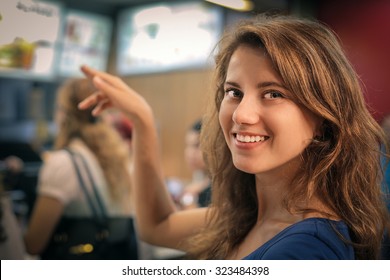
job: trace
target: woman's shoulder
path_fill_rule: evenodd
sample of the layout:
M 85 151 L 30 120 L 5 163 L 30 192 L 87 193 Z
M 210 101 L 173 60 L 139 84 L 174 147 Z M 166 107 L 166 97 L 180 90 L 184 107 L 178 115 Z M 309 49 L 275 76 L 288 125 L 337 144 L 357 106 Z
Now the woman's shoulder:
M 44 162 L 41 169 L 39 174 L 38 187 L 38 191 L 40 195 L 44 195 L 57 198 L 63 203 L 66 204 L 77 195 L 78 191 L 78 187 L 76 174 L 75 169 L 73 164 L 69 153 L 66 150 L 62 149 L 61 150 L 57 150 L 45 153 Z
M 354 259 L 354 252 L 352 246 L 347 243 L 350 239 L 347 225 L 341 221 L 335 221 L 323 218 L 309 218 L 289 226 L 263 245 L 250 254 L 244 259 L 278 259 L 282 260 L 293 259 L 305 259 L 309 260 L 320 259 Z
M 69 154 L 63 149 L 59 149 L 61 150 L 56 150 L 45 152 L 43 158 L 43 163 L 41 171 L 43 170 L 45 172 L 51 173 L 57 171 L 60 167 L 69 166 L 70 166 L 71 162 L 71 160 Z

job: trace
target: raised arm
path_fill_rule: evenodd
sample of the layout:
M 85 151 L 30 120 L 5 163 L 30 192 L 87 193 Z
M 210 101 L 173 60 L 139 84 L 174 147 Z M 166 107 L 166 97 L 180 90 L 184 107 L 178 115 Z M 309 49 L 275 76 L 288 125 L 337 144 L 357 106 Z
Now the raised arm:
M 105 108 L 114 107 L 119 109 L 132 120 L 134 132 L 132 141 L 133 147 L 133 159 L 132 178 L 134 187 L 136 218 L 137 227 L 140 237 L 145 241 L 156 245 L 182 249 L 182 241 L 200 229 L 205 223 L 206 209 L 200 209 L 177 212 L 169 193 L 165 185 L 161 164 L 158 137 L 152 109 L 142 96 L 129 87 L 118 77 L 83 66 L 82 70 L 98 90 L 78 105 L 81 110 L 94 106 L 93 114 L 98 116 Z

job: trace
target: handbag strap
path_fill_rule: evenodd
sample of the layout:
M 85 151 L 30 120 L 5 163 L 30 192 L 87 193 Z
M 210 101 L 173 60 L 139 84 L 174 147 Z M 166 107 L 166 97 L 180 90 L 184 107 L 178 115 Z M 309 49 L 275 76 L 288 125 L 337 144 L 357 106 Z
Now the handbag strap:
M 97 189 L 96 185 L 86 161 L 82 155 L 71 150 L 67 148 L 63 149 L 68 152 L 75 168 L 79 183 L 79 184 L 87 199 L 87 201 L 90 207 L 94 217 L 100 222 L 107 223 L 107 215 L 106 210 Z M 99 215 L 98 211 L 95 206 L 87 188 L 84 180 L 78 167 L 78 164 L 74 157 L 80 158 L 84 166 L 84 168 L 87 173 L 87 175 L 92 187 L 92 191 L 95 197 L 98 207 L 100 211 L 101 215 Z
M 93 189 L 93 193 L 95 196 L 96 201 L 100 209 L 102 215 L 106 220 L 108 216 L 106 210 L 106 209 L 100 195 L 99 196 L 99 192 L 96 186 L 97 186 L 89 168 L 88 169 L 88 165 L 85 159 L 81 154 L 77 154 L 81 159 L 85 169 L 87 173 L 88 178 L 91 183 L 92 189 Z

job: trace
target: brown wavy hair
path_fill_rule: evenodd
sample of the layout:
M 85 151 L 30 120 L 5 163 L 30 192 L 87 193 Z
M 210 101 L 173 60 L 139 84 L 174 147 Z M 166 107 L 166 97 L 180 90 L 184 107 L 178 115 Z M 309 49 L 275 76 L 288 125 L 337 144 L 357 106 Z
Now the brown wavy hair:
M 119 133 L 111 126 L 97 117 L 92 116 L 91 109 L 87 110 L 79 110 L 77 106 L 79 103 L 96 90 L 87 79 L 70 79 L 63 84 L 59 89 L 57 94 L 59 110 L 63 110 L 66 115 L 65 119 L 61 122 L 55 142 L 55 148 L 61 149 L 69 145 L 72 140 L 76 138 L 80 139 L 87 145 L 97 158 L 109 186 L 109 191 L 112 198 L 118 201 L 126 202 L 123 192 L 125 189 L 129 189 L 130 179 L 128 168 L 129 160 L 129 152 L 128 148 L 120 137 Z
M 312 141 L 302 154 L 302 166 L 291 185 L 294 186 L 284 199 L 284 206 L 292 213 L 304 213 L 311 209 L 297 209 L 297 201 L 308 201 L 314 195 L 348 225 L 357 259 L 374 259 L 379 257 L 381 241 L 388 218 L 380 187 L 382 176 L 380 164 L 380 147 L 385 141 L 383 132 L 366 107 L 360 80 L 345 55 L 337 37 L 329 28 L 319 22 L 287 16 L 272 16 L 260 15 L 252 19 L 241 22 L 236 28 L 223 37 L 219 46 L 219 53 L 216 57 L 216 88 L 214 100 L 205 117 L 201 138 L 201 143 L 212 178 L 212 209 L 209 213 L 207 227 L 191 241 L 191 257 L 201 259 L 224 259 L 240 244 L 256 222 L 258 209 L 255 182 L 255 175 L 242 172 L 234 166 L 218 120 L 219 109 L 224 96 L 224 84 L 230 59 L 235 50 L 243 43 L 263 51 L 271 60 L 275 70 L 282 78 L 286 86 L 294 96 L 294 101 L 323 119 L 322 135 Z

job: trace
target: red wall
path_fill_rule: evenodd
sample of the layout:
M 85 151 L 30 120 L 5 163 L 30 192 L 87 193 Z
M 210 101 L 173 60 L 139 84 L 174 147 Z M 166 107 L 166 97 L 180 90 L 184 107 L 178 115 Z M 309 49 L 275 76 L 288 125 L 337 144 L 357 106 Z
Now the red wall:
M 352 62 L 356 70 L 365 86 L 366 99 L 375 117 L 379 122 L 385 114 L 390 114 L 390 0 L 323 0 L 320 5 L 318 18 L 333 28 L 339 36 L 347 52 L 348 57 Z

